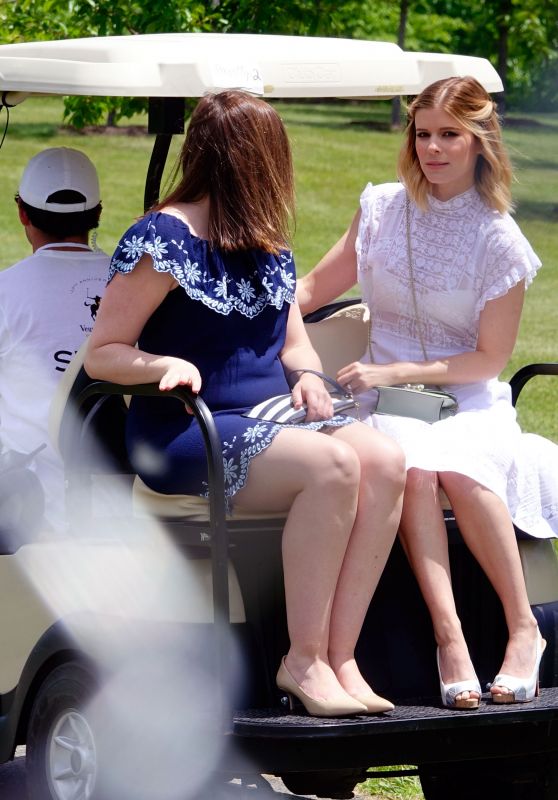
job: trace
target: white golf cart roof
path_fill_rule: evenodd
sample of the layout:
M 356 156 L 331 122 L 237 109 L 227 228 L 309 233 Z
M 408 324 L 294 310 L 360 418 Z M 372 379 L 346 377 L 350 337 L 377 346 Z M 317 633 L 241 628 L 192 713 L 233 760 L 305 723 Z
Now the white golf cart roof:
M 135 97 L 198 97 L 209 91 L 231 88 L 243 88 L 269 98 L 328 97 L 385 97 L 416 94 L 433 81 L 446 77 L 472 75 L 490 92 L 502 92 L 503 86 L 497 72 L 487 59 L 447 54 L 405 52 L 395 44 L 360 40 L 247 34 L 168 33 L 32 42 L 0 46 L 0 89 L 3 104 L 12 105 L 30 94 L 118 96 Z

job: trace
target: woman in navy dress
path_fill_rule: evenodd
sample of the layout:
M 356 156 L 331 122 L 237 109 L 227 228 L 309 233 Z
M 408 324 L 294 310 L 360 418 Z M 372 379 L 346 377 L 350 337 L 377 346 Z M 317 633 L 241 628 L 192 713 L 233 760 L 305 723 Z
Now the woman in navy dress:
M 269 104 L 237 89 L 203 97 L 195 109 L 181 153 L 177 185 L 163 201 L 125 233 L 113 255 L 109 283 L 90 342 L 85 368 L 92 377 L 128 383 L 158 382 L 162 391 L 184 384 L 202 396 L 213 413 L 222 443 L 228 504 L 253 512 L 288 512 L 283 535 L 283 556 L 290 650 L 278 669 L 278 686 L 299 698 L 310 713 L 325 716 L 381 712 L 392 708 L 392 704 L 376 695 L 362 677 L 353 654 L 364 616 L 395 537 L 400 517 L 405 475 L 403 452 L 386 436 L 345 416 L 332 416 L 331 398 L 320 378 L 301 369 L 320 370 L 320 362 L 307 337 L 295 296 L 296 279 L 292 253 L 287 249 L 288 226 L 294 203 L 292 164 L 288 139 L 279 116 Z M 204 445 L 198 423 L 175 398 L 133 398 L 127 432 L 129 453 L 139 475 L 151 488 L 162 493 L 207 494 L 207 469 Z M 307 406 L 306 422 L 291 426 L 247 418 L 242 414 L 266 398 L 289 391 L 290 373 L 294 407 Z

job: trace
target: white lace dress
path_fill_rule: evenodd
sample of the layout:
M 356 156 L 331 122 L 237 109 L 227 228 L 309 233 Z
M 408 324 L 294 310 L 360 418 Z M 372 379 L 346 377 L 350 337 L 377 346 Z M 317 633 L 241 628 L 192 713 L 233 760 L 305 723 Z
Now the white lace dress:
M 399 184 L 368 185 L 361 197 L 361 220 L 356 244 L 359 284 L 372 314 L 371 349 L 375 363 L 424 360 L 418 327 L 421 323 L 428 358 L 441 358 L 476 349 L 479 315 L 487 301 L 502 296 L 522 279 L 528 287 L 541 263 L 512 218 L 489 209 L 474 188 L 446 202 L 430 198 L 428 212 L 423 212 L 411 203 L 410 224 L 415 285 L 420 321 L 415 318 L 408 265 L 405 214 L 405 189 Z M 558 535 L 558 446 L 535 434 L 522 434 L 517 422 L 509 385 L 495 378 L 473 384 L 445 386 L 458 397 L 459 411 L 456 416 L 431 425 L 410 418 L 369 415 L 367 423 L 393 436 L 404 448 L 408 468 L 415 467 L 430 471 L 454 471 L 471 477 L 503 498 L 517 527 L 532 536 L 544 538 Z M 362 397 L 363 407 L 372 406 L 373 392 Z

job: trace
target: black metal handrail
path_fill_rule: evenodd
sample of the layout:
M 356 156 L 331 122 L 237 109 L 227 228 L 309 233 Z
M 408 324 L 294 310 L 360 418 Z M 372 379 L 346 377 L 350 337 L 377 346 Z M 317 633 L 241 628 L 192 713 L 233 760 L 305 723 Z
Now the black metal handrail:
M 558 362 L 544 362 L 540 363 L 534 363 L 526 365 L 518 370 L 509 381 L 512 393 L 512 404 L 515 406 L 519 396 L 526 383 L 533 378 L 540 375 L 558 375 Z

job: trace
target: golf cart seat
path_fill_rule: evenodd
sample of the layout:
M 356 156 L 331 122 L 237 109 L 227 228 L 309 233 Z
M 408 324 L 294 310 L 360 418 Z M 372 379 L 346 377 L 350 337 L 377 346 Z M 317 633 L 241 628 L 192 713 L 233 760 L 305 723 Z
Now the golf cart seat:
M 179 526 L 187 542 L 203 543 L 209 540 L 207 532 L 210 521 L 210 499 L 190 495 L 168 495 L 153 491 L 136 474 L 127 457 L 124 441 L 124 421 L 127 408 L 125 392 L 135 392 L 137 387 L 115 387 L 111 384 L 91 381 L 83 370 L 85 343 L 72 361 L 61 382 L 51 410 L 51 436 L 65 455 L 70 485 L 76 479 L 75 470 L 81 472 L 81 463 L 72 462 L 72 453 L 80 450 L 83 441 L 91 437 L 83 431 L 92 428 L 109 446 L 108 460 L 118 473 L 129 475 L 131 504 L 135 518 L 152 518 L 163 520 L 171 526 Z M 324 307 L 306 317 L 305 326 L 313 345 L 321 357 L 324 373 L 335 376 L 342 365 L 361 359 L 366 349 L 369 325 L 367 306 L 358 300 L 347 299 Z M 557 579 L 555 559 L 546 558 L 552 545 L 551 540 L 535 540 L 518 536 L 521 556 L 531 602 L 544 602 L 548 595 L 554 597 Z M 223 509 L 223 518 L 228 523 L 230 536 L 263 528 L 281 533 L 285 515 L 252 513 L 242 510 L 229 513 Z M 81 413 L 80 433 L 76 434 L 67 410 L 70 397 L 76 398 L 84 387 L 98 384 L 100 392 L 96 401 L 89 399 Z M 514 403 L 524 383 L 536 374 L 544 373 L 543 365 L 532 365 L 519 371 L 511 380 Z M 440 495 L 450 535 L 456 528 L 448 498 L 441 489 Z M 111 471 L 104 462 L 101 467 L 93 466 L 93 473 Z M 68 438 L 70 428 L 78 437 L 70 447 Z M 84 506 L 81 499 L 73 502 L 82 515 Z M 557 365 L 549 365 L 548 374 L 556 374 Z M 90 458 L 94 450 L 89 442 L 87 446 Z M 101 394 L 110 387 L 114 394 Z M 83 493 L 76 491 L 76 497 L 83 498 Z M 151 386 L 151 393 L 157 393 L 157 389 Z M 548 566 L 540 572 L 544 562 Z M 190 393 L 190 401 L 196 402 Z

